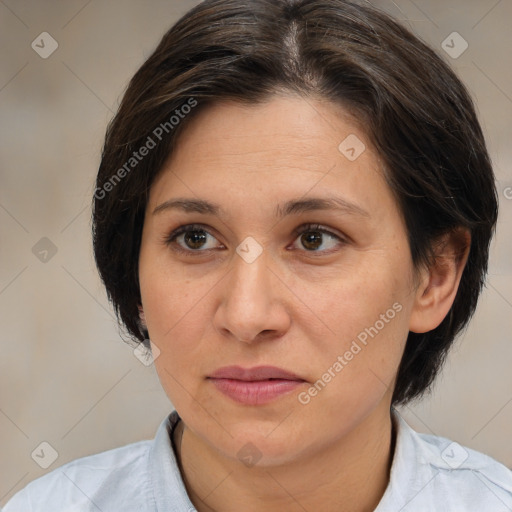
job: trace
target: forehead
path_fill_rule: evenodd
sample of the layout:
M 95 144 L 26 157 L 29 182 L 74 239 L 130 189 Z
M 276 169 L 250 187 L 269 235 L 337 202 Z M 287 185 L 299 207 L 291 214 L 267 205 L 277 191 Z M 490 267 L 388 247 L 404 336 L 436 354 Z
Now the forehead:
M 292 94 L 271 96 L 264 102 L 256 104 L 248 104 L 232 101 L 221 101 L 207 106 L 194 117 L 181 135 L 174 156 L 186 149 L 192 149 L 200 151 L 207 146 L 210 155 L 244 159 L 251 153 L 257 152 L 264 157 L 267 153 L 279 158 L 279 162 L 294 161 L 297 157 L 310 159 L 304 163 L 311 165 L 318 161 L 321 167 L 324 163 L 324 157 L 332 156 L 339 157 L 339 144 L 350 135 L 353 141 L 359 140 L 359 150 L 363 143 L 368 148 L 369 142 L 363 126 L 354 116 L 340 106 L 324 100 L 303 98 Z M 326 172 L 325 168 L 320 167 L 316 170 Z M 229 146 L 233 146 L 233 151 L 229 151 Z M 236 148 L 242 151 L 236 153 Z
M 346 200 L 356 204 L 389 193 L 381 168 L 379 158 L 357 120 L 339 106 L 328 102 L 291 96 L 274 96 L 264 103 L 252 105 L 229 101 L 215 103 L 198 112 L 180 136 L 173 153 L 168 159 L 152 187 L 150 200 L 151 206 L 169 199 L 169 194 L 176 197 L 191 196 L 203 197 L 210 195 L 215 203 L 232 200 L 235 195 L 244 200 L 276 205 L 285 201 L 285 197 L 330 195 L 334 192 L 341 192 Z

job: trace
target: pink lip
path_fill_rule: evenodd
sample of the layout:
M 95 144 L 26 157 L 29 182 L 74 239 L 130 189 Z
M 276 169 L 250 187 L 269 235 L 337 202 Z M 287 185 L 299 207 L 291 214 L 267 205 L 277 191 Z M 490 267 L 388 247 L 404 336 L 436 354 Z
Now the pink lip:
M 217 389 L 237 402 L 252 405 L 264 404 L 276 398 L 281 395 L 292 391 L 305 382 L 305 381 L 296 375 L 279 368 L 268 366 L 260 366 L 249 369 L 245 369 L 238 366 L 229 366 L 218 370 L 208 377 L 217 388 Z
M 239 366 L 227 366 L 219 369 L 209 376 L 211 378 L 218 378 L 231 379 L 243 381 L 259 381 L 271 379 L 275 379 L 299 381 L 305 380 L 293 373 L 292 373 L 277 367 L 269 366 L 261 366 L 245 369 Z

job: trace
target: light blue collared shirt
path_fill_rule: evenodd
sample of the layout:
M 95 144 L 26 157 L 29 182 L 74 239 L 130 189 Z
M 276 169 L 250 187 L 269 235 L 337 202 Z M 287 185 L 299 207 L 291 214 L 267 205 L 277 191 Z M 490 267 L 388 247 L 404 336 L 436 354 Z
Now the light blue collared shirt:
M 138 442 L 70 462 L 31 482 L 13 497 L 4 508 L 4 512 L 196 512 L 187 494 L 177 462 L 172 442 L 172 431 L 180 419 L 176 410 L 161 423 L 154 440 Z M 494 459 L 441 437 L 416 433 L 393 408 L 392 418 L 397 434 L 396 443 L 389 484 L 375 512 L 512 512 L 512 472 Z

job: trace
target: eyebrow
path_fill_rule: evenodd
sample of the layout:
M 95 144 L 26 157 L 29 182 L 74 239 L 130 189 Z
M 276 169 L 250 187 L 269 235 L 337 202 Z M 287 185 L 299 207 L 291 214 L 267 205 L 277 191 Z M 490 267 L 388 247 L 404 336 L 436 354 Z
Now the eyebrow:
M 370 218 L 370 214 L 365 210 L 356 204 L 339 197 L 329 196 L 331 197 L 314 197 L 303 199 L 302 198 L 288 201 L 276 207 L 275 214 L 276 218 L 282 218 L 286 216 L 312 211 L 323 210 L 329 210 L 340 211 L 345 214 L 362 216 Z M 176 209 L 189 213 L 195 213 L 215 215 L 221 217 L 226 217 L 226 214 L 220 205 L 200 199 L 184 198 L 174 198 L 166 201 L 157 206 L 153 211 L 153 215 L 169 210 Z

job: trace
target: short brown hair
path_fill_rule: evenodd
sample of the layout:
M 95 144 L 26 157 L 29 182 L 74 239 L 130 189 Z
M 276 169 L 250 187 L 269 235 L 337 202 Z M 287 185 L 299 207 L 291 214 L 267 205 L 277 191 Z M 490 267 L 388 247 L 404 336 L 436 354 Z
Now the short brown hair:
M 93 202 L 93 240 L 96 263 L 117 316 L 133 338 L 142 342 L 148 337 L 137 317 L 140 300 L 138 261 L 145 210 L 150 186 L 179 139 L 179 134 L 199 111 L 216 101 L 229 99 L 251 104 L 259 103 L 279 91 L 289 91 L 305 97 L 316 96 L 339 104 L 362 119 L 368 135 L 384 162 L 387 181 L 397 200 L 406 223 L 412 260 L 416 267 L 432 263 L 434 245 L 439 236 L 460 227 L 470 230 L 472 244 L 456 298 L 448 315 L 437 328 L 424 334 L 409 333 L 393 396 L 393 404 L 405 403 L 429 390 L 456 335 L 467 325 L 476 307 L 487 270 L 490 241 L 495 228 L 498 207 L 494 175 L 482 133 L 471 98 L 463 84 L 436 53 L 388 15 L 369 5 L 343 0 L 206 0 L 189 11 L 164 35 L 158 47 L 131 79 L 118 111 L 108 127 Z M 141 158 L 134 159 L 138 150 L 151 142 L 156 144 Z

